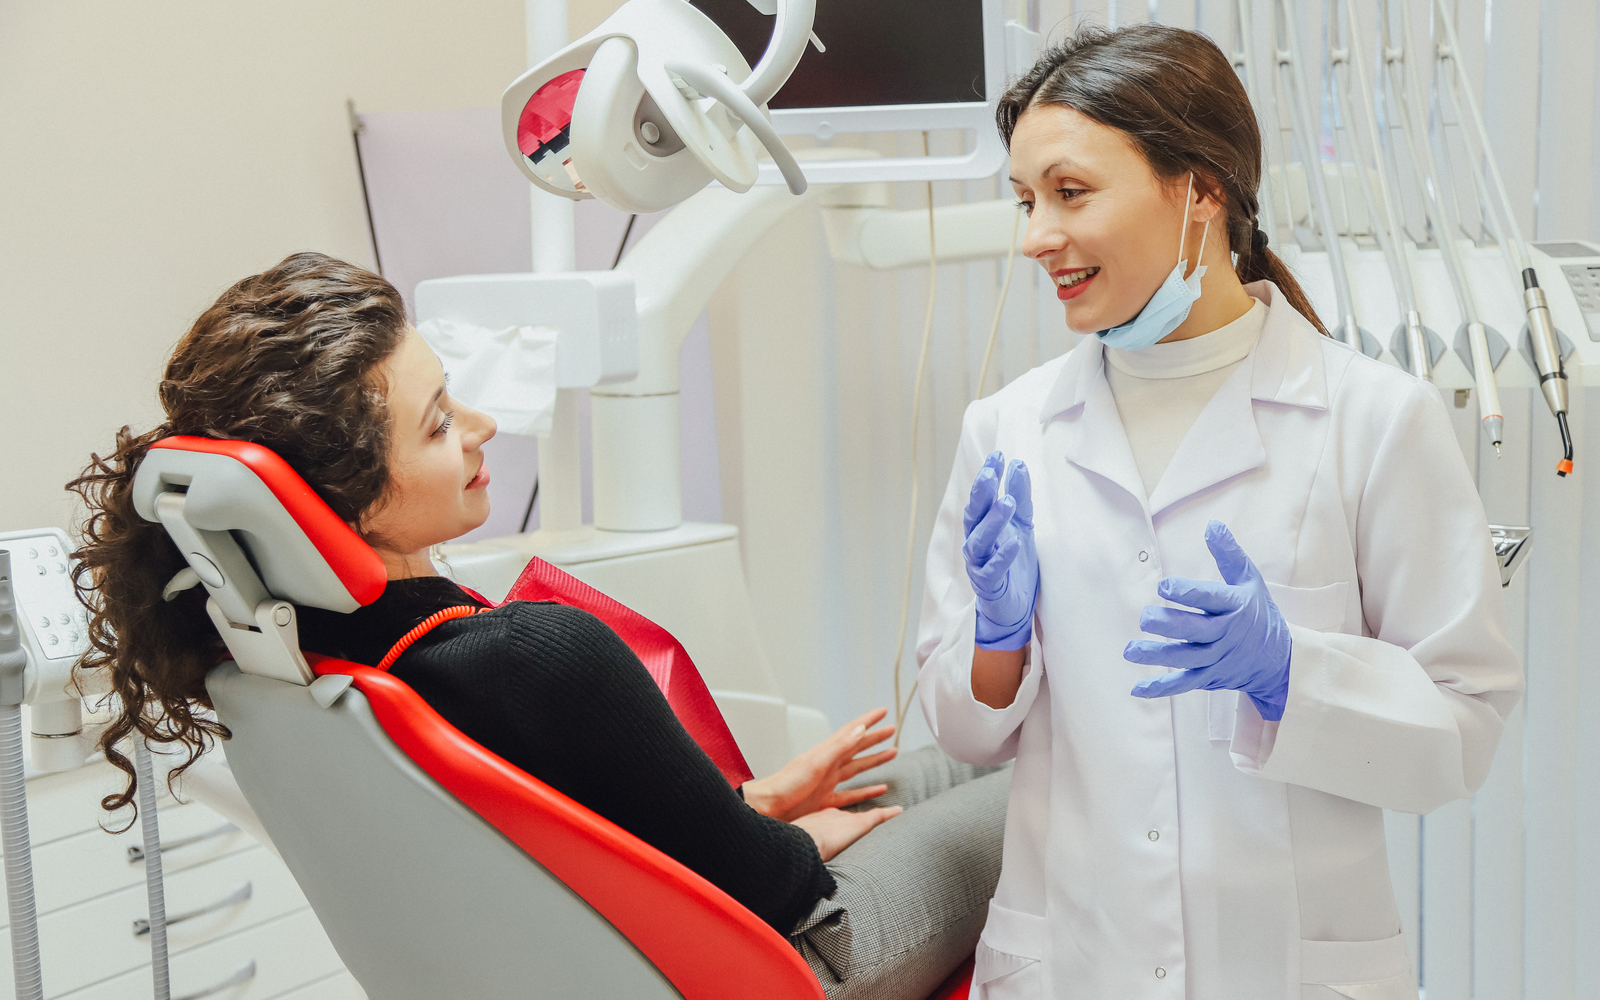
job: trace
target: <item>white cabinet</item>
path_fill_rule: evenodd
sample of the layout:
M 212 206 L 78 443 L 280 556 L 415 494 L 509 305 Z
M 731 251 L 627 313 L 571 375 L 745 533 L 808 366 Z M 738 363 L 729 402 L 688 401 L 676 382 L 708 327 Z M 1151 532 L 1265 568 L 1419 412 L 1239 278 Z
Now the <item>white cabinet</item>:
M 364 994 L 346 971 L 287 868 L 266 849 L 201 805 L 164 799 L 160 808 L 172 995 L 193 1000 L 213 996 L 221 1000 L 265 1000 L 285 995 L 302 1000 L 364 1000 Z M 99 799 L 122 783 L 120 773 L 100 762 L 75 771 L 36 777 L 27 784 L 45 996 L 75 1000 L 134 1000 L 151 995 L 148 907 L 138 826 L 115 835 L 99 827 L 127 823 L 100 810 Z M 9 928 L 0 910 L 0 1000 L 13 997 Z

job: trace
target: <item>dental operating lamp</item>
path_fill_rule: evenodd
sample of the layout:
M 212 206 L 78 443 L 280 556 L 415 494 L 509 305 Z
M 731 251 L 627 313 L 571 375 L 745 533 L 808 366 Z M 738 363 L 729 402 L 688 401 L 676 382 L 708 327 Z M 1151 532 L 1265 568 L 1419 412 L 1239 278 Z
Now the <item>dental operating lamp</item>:
M 763 148 L 777 165 L 791 193 L 804 193 L 807 179 L 768 119 L 764 106 L 790 76 L 811 40 L 815 0 L 776 0 L 776 24 L 766 52 L 753 70 L 724 31 L 685 0 L 631 0 L 593 31 L 529 70 L 510 85 L 502 98 L 502 124 L 508 150 L 526 177 L 542 190 L 574 200 L 594 197 L 625 212 L 644 213 L 669 209 L 715 180 L 734 192 L 747 192 L 757 180 L 759 155 Z

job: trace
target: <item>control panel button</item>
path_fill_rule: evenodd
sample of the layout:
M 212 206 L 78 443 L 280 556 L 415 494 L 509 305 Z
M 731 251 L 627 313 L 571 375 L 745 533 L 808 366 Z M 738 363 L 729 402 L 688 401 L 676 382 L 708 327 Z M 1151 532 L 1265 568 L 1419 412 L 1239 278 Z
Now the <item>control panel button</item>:
M 37 618 L 40 628 L 50 628 L 52 624 L 51 618 L 47 615 L 42 615 Z

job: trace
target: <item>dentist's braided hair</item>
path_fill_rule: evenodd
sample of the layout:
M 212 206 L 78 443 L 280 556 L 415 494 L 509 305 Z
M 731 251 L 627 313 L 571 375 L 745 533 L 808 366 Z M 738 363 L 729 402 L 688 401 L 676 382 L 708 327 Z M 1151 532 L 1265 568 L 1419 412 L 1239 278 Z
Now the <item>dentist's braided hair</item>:
M 1224 204 L 1229 247 L 1237 256 L 1236 271 L 1242 282 L 1270 279 L 1294 307 L 1324 334 L 1328 333 L 1290 269 L 1267 246 L 1267 236 L 1258 229 L 1258 198 L 1262 169 L 1262 139 L 1250 101 L 1228 58 L 1209 38 L 1197 32 L 1147 23 L 1114 30 L 1086 26 L 1059 44 L 1048 46 L 1031 70 L 1008 89 L 997 106 L 997 125 L 1007 148 L 1021 114 L 1036 106 L 1066 106 L 1129 137 L 1159 177 L 1173 181 L 1193 171 L 1196 186 L 1206 188 Z

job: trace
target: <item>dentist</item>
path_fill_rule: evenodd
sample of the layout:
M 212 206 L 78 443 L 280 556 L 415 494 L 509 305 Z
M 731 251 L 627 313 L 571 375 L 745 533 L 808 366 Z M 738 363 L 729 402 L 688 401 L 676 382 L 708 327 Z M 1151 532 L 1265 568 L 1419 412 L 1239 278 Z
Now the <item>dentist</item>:
M 1015 758 L 1001 878 L 978 951 L 973 998 L 1415 1000 L 1417 993 L 1388 873 L 1382 809 L 1422 813 L 1471 794 L 1485 781 L 1506 718 L 1522 692 L 1522 666 L 1507 637 L 1499 579 L 1483 510 L 1435 388 L 1328 338 L 1304 294 L 1256 225 L 1262 149 L 1255 116 L 1226 56 L 1204 36 L 1155 24 L 1087 31 L 1050 50 L 1000 101 L 997 120 L 1011 151 L 1012 182 L 1030 219 L 1023 249 L 1053 277 L 1078 346 L 971 406 L 930 546 L 918 648 L 923 708 L 938 741 L 953 758 L 984 765 Z

